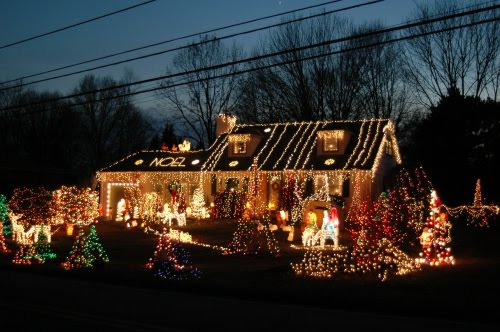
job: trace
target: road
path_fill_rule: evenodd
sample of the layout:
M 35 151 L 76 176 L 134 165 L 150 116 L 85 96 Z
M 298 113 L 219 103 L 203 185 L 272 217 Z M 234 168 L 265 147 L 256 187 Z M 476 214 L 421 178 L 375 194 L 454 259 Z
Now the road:
M 78 279 L 1 270 L 0 277 L 2 288 L 0 299 L 0 326 L 14 328 L 24 331 L 90 331 L 88 329 L 112 331 L 198 331 L 202 330 L 219 331 L 258 330 L 295 331 L 311 331 L 315 329 L 326 329 L 330 331 L 355 331 L 363 329 L 393 331 L 496 331 L 499 327 L 479 324 L 362 313 L 308 307 L 203 296 L 172 291 L 139 288 L 86 281 Z

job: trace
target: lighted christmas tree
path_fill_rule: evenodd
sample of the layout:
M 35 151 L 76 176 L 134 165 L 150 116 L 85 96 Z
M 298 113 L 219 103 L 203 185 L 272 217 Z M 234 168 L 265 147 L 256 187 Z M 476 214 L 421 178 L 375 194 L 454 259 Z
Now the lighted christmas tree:
M 158 243 L 155 249 L 153 257 L 151 257 L 145 267 L 152 270 L 154 275 L 161 278 L 171 280 L 184 280 L 202 277 L 201 276 L 201 271 L 193 266 L 191 260 L 190 255 L 182 246 L 180 242 L 171 238 L 167 229 L 165 227 L 160 235 Z
M 423 250 L 420 254 L 420 263 L 432 265 L 436 266 L 446 264 L 454 264 L 454 258 L 451 253 L 451 249 L 448 245 L 451 241 L 450 233 L 451 229 L 451 224 L 448 219 L 448 215 L 439 198 L 435 190 L 431 191 L 430 204 L 430 209 L 422 235 L 422 244 Z
M 85 249 L 92 260 L 92 265 L 107 263 L 109 262 L 109 258 L 107 254 L 102 245 L 97 233 L 95 225 L 91 225 L 88 233 L 85 238 Z
M 84 229 L 80 229 L 70 252 L 65 261 L 61 264 L 63 268 L 67 270 L 81 268 L 92 268 L 97 264 L 101 264 L 109 262 L 109 259 L 100 242 L 95 229 L 95 225 L 91 225 L 90 230 L 88 235 L 85 235 Z
M 480 179 L 478 179 L 476 183 L 474 198 L 474 202 L 473 203 L 474 207 L 479 207 L 483 205 L 481 191 L 481 186 Z
M 239 253 L 245 255 L 270 254 L 274 256 L 279 256 L 280 252 L 279 247 L 273 233 L 270 229 L 271 224 L 269 215 L 267 214 L 258 219 L 242 218 L 238 220 L 237 228 L 230 243 L 228 244 L 227 249 L 224 253 L 226 255 Z
M 0 223 L 2 226 L 3 232 L 2 230 L 2 235 L 8 235 L 12 233 L 12 227 L 9 219 L 8 218 L 8 213 L 9 211 L 6 197 L 4 195 L 0 194 Z
M 55 259 L 57 256 L 53 250 L 50 244 L 46 235 L 42 230 L 39 234 L 36 243 L 32 244 L 25 255 L 25 258 L 30 260 L 41 264 L 46 262 L 48 260 Z
M 194 190 L 193 196 L 193 200 L 191 206 L 191 216 L 194 218 L 205 218 L 205 210 L 206 206 L 205 201 L 203 189 L 199 187 Z
M 93 259 L 89 254 L 85 245 L 85 233 L 83 229 L 80 229 L 78 234 L 76 237 L 70 252 L 66 259 L 61 265 L 65 270 L 77 269 L 84 268 L 88 268 L 92 267 Z
M 3 225 L 4 224 L 0 223 L 0 253 L 10 253 L 11 251 L 7 246 L 5 241 L 5 237 L 3 231 Z

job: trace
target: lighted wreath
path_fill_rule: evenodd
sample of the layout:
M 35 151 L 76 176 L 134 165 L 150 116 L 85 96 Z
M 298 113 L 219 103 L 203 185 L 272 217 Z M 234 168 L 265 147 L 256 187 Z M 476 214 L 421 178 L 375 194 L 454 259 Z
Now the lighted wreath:
M 174 180 L 176 181 L 171 182 L 168 186 L 169 191 L 170 193 L 175 192 L 176 192 L 180 189 L 180 185 L 178 181 Z
M 273 182 L 271 186 L 274 191 L 277 191 L 278 190 L 280 186 L 278 182 L 276 181 L 274 182 Z

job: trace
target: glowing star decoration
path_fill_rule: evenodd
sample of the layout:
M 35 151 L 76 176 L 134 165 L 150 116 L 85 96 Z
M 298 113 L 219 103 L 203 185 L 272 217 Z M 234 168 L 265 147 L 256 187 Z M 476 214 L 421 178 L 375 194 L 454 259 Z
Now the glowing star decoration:
M 137 160 L 133 163 L 137 166 L 138 166 L 144 163 L 144 160 L 140 159 Z

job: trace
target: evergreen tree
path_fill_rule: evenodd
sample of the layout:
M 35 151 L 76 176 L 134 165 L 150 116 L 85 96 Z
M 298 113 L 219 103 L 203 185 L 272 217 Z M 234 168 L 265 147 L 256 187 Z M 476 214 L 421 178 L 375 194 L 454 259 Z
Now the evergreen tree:
M 158 134 L 154 135 L 150 142 L 148 149 L 149 150 L 159 150 L 161 147 L 161 143 L 160 138 Z
M 102 245 L 97 233 L 95 225 L 91 225 L 89 232 L 85 238 L 85 244 L 84 244 L 86 252 L 90 256 L 92 261 L 92 265 L 107 263 L 109 262 L 109 258 L 107 254 Z
M 3 225 L 4 224 L 0 223 L 0 253 L 10 253 L 11 251 L 12 250 L 8 249 L 6 244 L 3 229 Z
M 422 236 L 422 243 L 423 249 L 420 255 L 420 262 L 422 263 L 436 266 L 446 264 L 454 264 L 454 258 L 451 253 L 451 249 L 448 245 L 451 241 L 450 233 L 451 229 L 451 224 L 448 219 L 448 215 L 445 208 L 442 206 L 441 201 L 434 190 L 431 192 L 430 203 L 430 209 L 429 214 L 426 220 L 426 226 L 423 231 Z
M 269 215 L 267 214 L 258 219 L 251 219 L 246 217 L 246 215 L 238 220 L 237 228 L 230 243 L 228 244 L 227 249 L 224 253 L 226 255 L 239 253 L 245 255 L 256 255 L 266 253 L 275 256 L 279 256 L 280 252 L 279 247 L 273 233 L 270 229 L 271 224 Z
M 175 133 L 175 130 L 173 125 L 174 124 L 169 121 L 167 121 L 163 130 L 161 137 L 161 144 L 165 144 L 166 145 L 171 149 L 173 145 L 177 145 L 179 143 L 179 139 Z
M 197 278 L 201 278 L 201 273 L 199 269 L 193 267 L 189 253 L 184 249 L 179 241 L 171 238 L 167 229 L 165 227 L 161 233 L 153 256 L 146 265 L 146 268 L 152 270 L 154 275 L 161 278 L 171 280 L 183 280 Z
M 51 259 L 55 259 L 57 256 L 53 250 L 48 240 L 46 235 L 43 231 L 43 226 L 41 231 L 38 236 L 37 242 L 32 245 L 28 252 L 25 256 L 25 258 L 42 264 Z
M 191 212 L 192 217 L 197 218 L 204 218 L 205 216 L 205 207 L 206 207 L 203 189 L 199 187 L 194 190 L 193 196 L 193 200 L 191 206 L 192 211 Z
M 12 227 L 9 219 L 8 218 L 8 206 L 6 197 L 4 195 L 0 194 L 0 222 L 2 225 L 2 235 L 8 235 L 12 233 Z
M 109 259 L 99 240 L 95 229 L 95 225 L 91 225 L 88 235 L 87 236 L 82 228 L 76 237 L 71 250 L 65 261 L 60 265 L 67 270 L 78 268 L 92 268 L 97 264 L 101 264 L 109 262 Z

